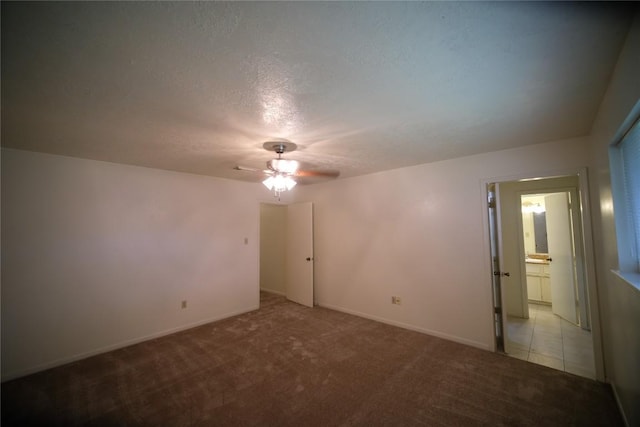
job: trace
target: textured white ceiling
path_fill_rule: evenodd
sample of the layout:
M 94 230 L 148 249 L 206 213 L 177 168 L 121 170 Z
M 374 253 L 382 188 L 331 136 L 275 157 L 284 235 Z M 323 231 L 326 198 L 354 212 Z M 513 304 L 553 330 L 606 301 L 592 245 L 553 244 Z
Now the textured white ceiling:
M 139 2 L 2 3 L 2 146 L 237 179 L 255 180 L 252 174 L 231 169 L 237 164 L 260 168 L 273 156 L 261 148 L 264 141 L 283 137 L 298 144 L 299 150 L 286 156 L 324 168 L 339 169 L 344 177 L 461 156 L 588 134 L 630 24 L 632 5 L 584 3 L 380 2 Z

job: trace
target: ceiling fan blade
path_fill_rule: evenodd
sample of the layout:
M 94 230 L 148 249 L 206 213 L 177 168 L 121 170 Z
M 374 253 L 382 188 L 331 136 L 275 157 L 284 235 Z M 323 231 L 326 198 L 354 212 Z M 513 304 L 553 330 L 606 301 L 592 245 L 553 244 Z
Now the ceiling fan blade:
M 294 173 L 294 176 L 299 177 L 319 177 L 332 178 L 336 178 L 340 175 L 340 171 L 330 170 L 299 170 Z
M 273 171 L 269 170 L 258 169 L 254 168 L 237 165 L 233 168 L 234 170 L 243 171 L 257 173 L 265 174 L 269 175 L 273 174 Z

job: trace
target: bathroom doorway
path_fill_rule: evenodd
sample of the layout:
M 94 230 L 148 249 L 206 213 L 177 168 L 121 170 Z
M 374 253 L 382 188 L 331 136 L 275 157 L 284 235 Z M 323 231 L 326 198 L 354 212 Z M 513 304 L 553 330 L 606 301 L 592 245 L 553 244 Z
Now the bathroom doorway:
M 581 220 L 573 211 L 577 206 L 577 194 L 573 191 L 549 193 L 522 193 L 520 197 L 522 210 L 522 234 L 521 257 L 524 261 L 526 276 L 524 290 L 527 296 L 528 304 L 548 305 L 552 313 L 586 330 L 590 330 L 590 323 L 588 315 L 588 302 L 586 290 L 586 279 L 578 267 L 583 261 L 575 242 L 581 240 L 579 233 L 580 224 L 575 224 Z
M 494 311 L 502 313 L 504 318 L 502 336 L 496 327 L 496 341 L 504 341 L 504 352 L 510 356 L 591 378 L 597 378 L 596 372 L 602 372 L 601 366 L 596 370 L 596 359 L 601 365 L 601 353 L 596 357 L 598 338 L 594 340 L 590 330 L 591 321 L 587 278 L 592 277 L 587 272 L 594 267 L 588 265 L 585 246 L 583 216 L 585 200 L 581 197 L 579 175 L 490 183 L 487 189 L 493 188 L 496 195 L 495 208 L 498 221 L 498 249 L 491 254 L 500 254 L 499 262 L 492 261 L 492 265 L 499 265 L 499 269 L 492 272 L 500 278 L 500 289 L 496 299 L 499 305 Z M 538 217 L 537 222 L 544 225 L 547 241 L 543 242 L 541 230 L 536 243 L 535 216 L 523 217 L 523 202 L 535 202 L 522 197 L 536 195 L 565 205 L 565 215 L 569 230 L 566 234 L 571 248 L 568 255 L 556 255 L 568 258 L 558 265 L 564 265 L 563 272 L 570 271 L 572 296 L 567 299 L 574 302 L 575 315 L 559 315 L 553 312 L 553 297 L 551 283 L 541 282 L 553 260 L 553 250 L 548 246 L 557 244 L 549 236 L 549 210 L 545 200 L 545 215 Z M 533 274 L 528 264 L 547 266 Z M 527 276 L 534 276 L 531 285 L 527 285 Z M 525 243 L 525 224 L 528 224 L 528 236 Z M 527 263 L 527 258 L 536 262 Z M 548 304 L 543 304 L 545 299 L 549 300 Z

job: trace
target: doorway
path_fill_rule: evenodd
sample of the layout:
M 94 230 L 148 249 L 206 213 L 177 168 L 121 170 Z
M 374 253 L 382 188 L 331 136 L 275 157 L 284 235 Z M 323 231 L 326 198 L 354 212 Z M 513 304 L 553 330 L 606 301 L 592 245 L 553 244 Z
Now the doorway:
M 286 246 L 286 205 L 260 203 L 260 290 L 266 292 L 282 296 L 285 296 L 285 268 Z
M 580 217 L 573 212 L 578 208 L 577 193 L 572 190 L 562 192 L 540 193 L 520 192 L 521 212 L 521 231 L 520 258 L 525 264 L 525 279 L 523 288 L 529 307 L 533 304 L 549 306 L 552 313 L 569 322 L 586 330 L 590 330 L 590 323 L 585 278 L 583 272 L 577 267 L 583 262 L 580 248 L 575 244 L 582 239 L 580 233 Z
M 313 206 L 310 202 L 284 205 L 260 203 L 260 291 L 283 296 L 292 301 L 312 308 L 314 304 Z
M 496 320 L 496 348 L 510 356 L 596 379 L 596 349 L 590 328 L 591 317 L 586 269 L 594 267 L 587 264 L 582 214 L 584 201 L 581 197 L 579 176 L 570 176 L 489 183 L 487 190 L 492 200 L 488 201 L 489 219 L 494 218 L 494 223 L 489 225 L 491 247 L 494 296 L 494 316 Z M 548 241 L 543 243 L 539 230 L 537 242 L 534 215 L 523 216 L 523 203 L 528 201 L 527 206 L 536 205 L 529 197 L 542 197 L 551 207 L 552 213 L 546 208 L 544 222 L 541 216 L 537 219 L 538 224 L 545 224 Z M 557 283 L 552 284 L 549 269 L 553 263 Z M 558 240 L 558 223 L 565 229 Z M 563 253 L 557 252 L 560 240 Z M 556 310 L 552 302 L 556 295 Z M 553 248 L 544 245 L 549 243 Z

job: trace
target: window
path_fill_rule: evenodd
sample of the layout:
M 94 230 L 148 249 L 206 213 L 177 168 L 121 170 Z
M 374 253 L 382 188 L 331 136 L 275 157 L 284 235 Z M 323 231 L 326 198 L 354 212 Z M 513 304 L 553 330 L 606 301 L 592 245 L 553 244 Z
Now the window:
M 640 273 L 640 118 L 638 114 L 634 114 L 635 121 L 627 129 L 613 146 L 610 153 L 611 164 L 612 186 L 618 243 L 619 268 L 621 273 Z M 633 110 L 637 112 L 640 101 Z

